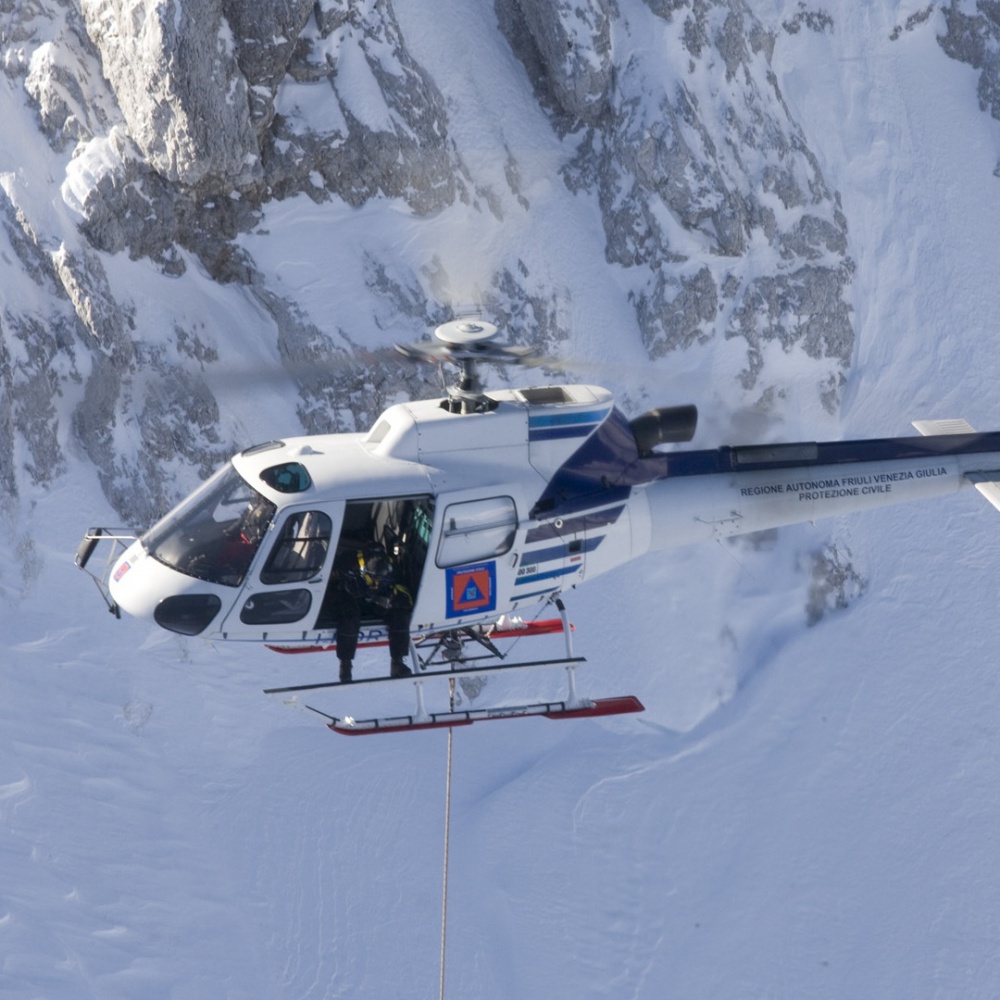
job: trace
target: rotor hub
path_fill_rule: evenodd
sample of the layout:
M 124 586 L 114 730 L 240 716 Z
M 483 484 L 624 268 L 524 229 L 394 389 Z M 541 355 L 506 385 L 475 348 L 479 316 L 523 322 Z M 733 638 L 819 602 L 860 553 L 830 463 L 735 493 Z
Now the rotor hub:
M 444 344 L 459 347 L 472 347 L 490 342 L 497 336 L 498 330 L 497 326 L 486 321 L 469 319 L 452 320 L 439 326 L 435 330 L 435 337 Z
M 540 356 L 534 348 L 497 342 L 498 326 L 477 318 L 467 317 L 440 324 L 434 331 L 435 342 L 404 345 L 398 343 L 395 348 L 405 356 L 414 360 L 452 364 L 458 369 L 455 384 L 448 387 L 449 405 L 453 412 L 470 413 L 492 408 L 495 404 L 486 397 L 477 366 L 483 363 L 502 365 L 530 365 L 540 363 Z

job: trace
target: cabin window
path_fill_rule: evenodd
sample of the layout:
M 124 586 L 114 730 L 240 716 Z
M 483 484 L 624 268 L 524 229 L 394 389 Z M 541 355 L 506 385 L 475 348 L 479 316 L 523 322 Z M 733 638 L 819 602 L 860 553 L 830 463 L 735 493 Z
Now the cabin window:
M 221 608 L 221 599 L 215 594 L 189 593 L 167 597 L 160 602 L 154 611 L 154 619 L 161 627 L 180 634 L 191 636 L 200 634 L 210 623 Z
M 332 532 L 332 523 L 330 517 L 322 511 L 293 512 L 285 521 L 260 576 L 261 582 L 271 585 L 305 581 L 317 576 L 322 570 L 330 544 Z
M 301 589 L 266 591 L 255 594 L 246 601 L 240 613 L 242 623 L 251 625 L 270 624 L 286 624 L 301 620 L 309 612 L 313 597 L 308 589 Z
M 271 467 L 262 471 L 259 476 L 263 482 L 275 490 L 282 493 L 294 493 L 306 491 L 312 484 L 312 480 L 305 466 L 297 462 L 289 462 L 281 465 Z
M 509 551 L 513 543 L 517 525 L 516 507 L 512 498 L 505 496 L 452 504 L 445 509 L 442 528 L 442 534 L 437 553 L 436 563 L 441 568 L 459 565 L 501 555 Z

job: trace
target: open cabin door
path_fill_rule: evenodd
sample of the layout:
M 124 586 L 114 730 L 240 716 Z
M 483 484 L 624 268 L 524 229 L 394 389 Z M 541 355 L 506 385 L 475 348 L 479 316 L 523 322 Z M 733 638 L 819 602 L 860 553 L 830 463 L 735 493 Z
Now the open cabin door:
M 428 552 L 434 515 L 434 501 L 431 495 L 412 496 L 346 501 L 342 525 L 332 564 L 332 571 L 315 624 L 317 630 L 336 629 L 337 598 L 344 574 L 358 568 L 358 556 L 377 546 L 385 552 L 393 566 L 395 583 L 404 588 L 416 606 Z M 363 625 L 379 625 L 381 620 L 373 608 L 361 617 Z

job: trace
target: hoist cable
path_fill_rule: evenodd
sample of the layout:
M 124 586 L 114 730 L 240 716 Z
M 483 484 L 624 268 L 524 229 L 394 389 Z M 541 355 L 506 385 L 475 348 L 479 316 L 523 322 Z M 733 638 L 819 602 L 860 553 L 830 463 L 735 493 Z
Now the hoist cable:
M 445 992 L 446 946 L 447 914 L 449 857 L 451 784 L 454 727 L 448 727 L 448 738 L 445 796 L 444 846 L 443 857 L 442 912 L 440 962 L 440 1000 L 444 1000 Z M 450 709 L 454 712 L 455 696 L 455 679 L 450 677 Z

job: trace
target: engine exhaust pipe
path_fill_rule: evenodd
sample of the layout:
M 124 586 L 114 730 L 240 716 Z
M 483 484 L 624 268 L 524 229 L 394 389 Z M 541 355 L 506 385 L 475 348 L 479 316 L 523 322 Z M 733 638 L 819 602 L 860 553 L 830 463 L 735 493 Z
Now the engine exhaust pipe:
M 649 455 L 657 445 L 673 443 L 687 443 L 693 438 L 697 425 L 697 408 L 693 403 L 679 406 L 656 408 L 645 413 L 632 420 L 630 424 L 640 455 Z

